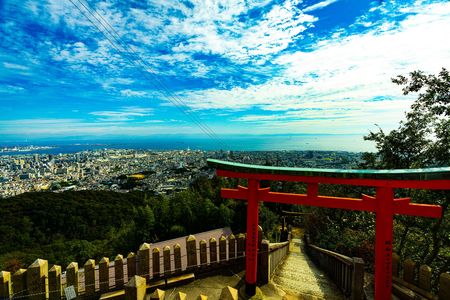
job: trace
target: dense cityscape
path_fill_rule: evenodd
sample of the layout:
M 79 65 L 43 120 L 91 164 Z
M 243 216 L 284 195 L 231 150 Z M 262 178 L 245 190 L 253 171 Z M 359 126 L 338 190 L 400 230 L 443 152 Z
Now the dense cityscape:
M 186 189 L 194 178 L 198 176 L 212 176 L 214 171 L 206 167 L 206 158 L 215 158 L 254 164 L 293 167 L 344 168 L 355 168 L 360 160 L 360 153 L 325 151 L 259 151 L 249 152 L 182 150 L 160 151 L 119 149 L 104 149 L 56 155 L 48 154 L 29 154 L 7 155 L 0 156 L 0 198 L 6 198 L 26 192 L 39 191 L 94 190 L 108 190 L 124 192 L 132 190 L 143 190 L 166 194 Z

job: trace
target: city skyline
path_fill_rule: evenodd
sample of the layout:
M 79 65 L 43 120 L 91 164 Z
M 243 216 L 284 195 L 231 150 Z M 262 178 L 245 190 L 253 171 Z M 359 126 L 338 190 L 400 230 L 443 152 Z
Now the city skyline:
M 401 88 L 390 81 L 392 77 L 419 69 L 434 74 L 450 62 L 450 45 L 442 40 L 450 29 L 450 3 L 442 1 L 358 1 L 336 0 L 314 1 L 205 1 L 157 1 L 153 2 L 85 1 L 76 0 L 20 1 L 0 1 L 0 31 L 3 38 L 0 42 L 0 110 L 0 142 L 40 139 L 94 139 L 164 135 L 201 135 L 226 142 L 226 137 L 233 135 L 327 134 L 360 136 L 354 143 L 363 143 L 362 136 L 377 128 L 375 123 L 385 130 L 395 129 L 414 99 L 414 95 L 403 96 Z

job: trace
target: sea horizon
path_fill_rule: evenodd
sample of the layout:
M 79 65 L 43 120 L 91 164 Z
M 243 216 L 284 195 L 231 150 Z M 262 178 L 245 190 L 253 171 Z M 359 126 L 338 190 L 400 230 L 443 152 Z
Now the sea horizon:
M 4 148 L 33 146 L 42 147 L 52 147 L 45 149 L 30 149 L 30 151 L 6 151 L 0 152 L 0 155 L 48 154 L 73 153 L 89 150 L 112 149 L 161 150 L 192 150 L 215 151 L 221 150 L 228 151 L 335 151 L 358 152 L 371 152 L 375 151 L 374 143 L 368 141 L 364 141 L 361 135 L 343 134 L 303 134 L 301 135 L 247 135 L 221 136 L 214 140 L 207 137 L 195 136 L 160 136 L 132 138 L 112 138 L 66 139 L 62 140 L 44 139 L 35 139 L 0 141 L 0 149 Z

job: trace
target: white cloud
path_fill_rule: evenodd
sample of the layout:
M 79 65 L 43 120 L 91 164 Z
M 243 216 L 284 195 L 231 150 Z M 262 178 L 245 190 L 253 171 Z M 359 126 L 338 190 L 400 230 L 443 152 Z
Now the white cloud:
M 16 119 L 18 120 L 0 121 L 0 136 L 9 134 L 33 137 L 33 138 L 42 137 L 55 137 L 102 136 L 146 136 L 166 134 L 175 134 L 179 133 L 190 134 L 198 134 L 199 130 L 190 126 L 182 126 L 178 125 L 174 126 L 158 124 L 158 119 L 153 122 L 129 123 L 117 122 L 100 123 L 98 122 L 88 122 L 78 119 Z
M 39 11 L 38 3 L 32 1 L 28 1 L 26 2 L 25 3 L 25 7 L 29 10 L 35 15 L 38 15 Z
M 316 10 L 321 9 L 328 6 L 333 3 L 337 2 L 339 0 L 326 0 L 313 5 L 309 6 L 304 9 L 303 8 L 303 12 L 311 12 Z
M 135 82 L 133 79 L 129 78 L 115 78 L 111 80 L 113 81 L 111 82 L 117 83 L 115 84 L 129 85 Z
M 28 2 L 26 8 L 30 10 L 33 14 L 37 14 L 40 18 L 47 17 L 48 21 L 52 22 L 53 24 L 57 24 L 63 21 L 72 27 L 81 26 L 89 26 L 90 23 L 84 16 L 70 1 L 50 0 L 33 0 Z M 82 7 L 77 1 L 73 1 L 80 7 Z
M 267 133 L 276 133 L 280 134 L 288 132 L 293 133 L 323 133 L 346 134 L 364 134 L 376 124 L 386 129 L 392 129 L 403 116 L 404 111 L 409 107 L 410 101 L 396 100 L 394 101 L 389 101 L 369 102 L 365 103 L 359 102 L 352 102 L 348 103 L 344 101 L 318 103 L 312 102 L 303 104 L 300 106 L 294 107 L 289 111 L 272 111 L 257 115 L 247 115 L 231 120 L 237 123 L 245 122 L 246 128 L 259 131 L 267 130 Z
M 0 93 L 11 94 L 17 94 L 17 93 L 25 91 L 25 88 L 19 86 L 7 84 L 5 85 L 0 85 Z
M 71 119 L 67 118 L 65 119 L 43 118 L 37 118 L 35 119 L 28 119 L 6 120 L 0 120 L 0 126 L 9 127 L 14 127 L 23 125 L 28 126 L 32 125 L 33 126 L 50 125 L 57 126 L 61 124 L 76 123 L 81 121 L 78 119 Z
M 320 47 L 311 52 L 299 52 L 278 58 L 277 63 L 289 66 L 283 77 L 291 82 L 300 81 L 307 81 L 306 87 L 312 92 L 333 92 L 334 96 L 354 97 L 362 97 L 361 100 L 370 99 L 381 94 L 388 97 L 398 96 L 398 87 L 390 83 L 390 78 L 398 74 L 418 69 L 435 73 L 443 66 L 450 61 L 450 44 L 442 44 L 442 34 L 450 31 L 450 24 L 447 20 L 450 16 L 450 5 L 439 4 L 424 7 L 421 14 L 411 16 L 401 22 L 398 29 L 381 31 L 376 29 L 363 34 L 356 34 L 337 41 L 329 40 Z
M 120 93 L 122 96 L 131 97 L 143 97 L 147 95 L 148 94 L 144 91 L 137 91 L 129 89 L 123 89 L 125 90 L 121 90 Z
M 174 36 L 181 34 L 190 37 L 172 49 L 176 52 L 198 52 L 218 54 L 239 62 L 245 62 L 252 59 L 261 58 L 267 55 L 275 54 L 289 46 L 297 37 L 297 36 L 318 19 L 313 16 L 302 13 L 296 6 L 299 1 L 289 0 L 280 5 L 275 5 L 264 15 L 252 25 L 238 21 L 237 16 L 250 8 L 240 1 L 230 1 L 220 4 L 207 1 L 201 1 L 195 5 L 187 19 L 179 20 L 173 20 L 172 24 L 167 27 L 168 36 Z
M 98 111 L 90 112 L 89 114 L 100 118 L 97 119 L 98 121 L 117 122 L 119 121 L 122 122 L 134 120 L 137 117 L 144 117 L 152 115 L 153 110 L 152 108 L 130 107 L 124 107 L 119 110 L 115 111 Z
M 431 73 L 436 73 L 450 62 L 450 44 L 441 42 L 446 32 L 450 32 L 450 3 L 438 3 L 417 7 L 421 13 L 411 15 L 399 23 L 399 27 L 393 28 L 382 24 L 367 32 L 354 34 L 335 40 L 323 40 L 309 52 L 297 52 L 280 56 L 272 62 L 286 68 L 278 76 L 265 83 L 244 88 L 236 87 L 229 89 L 213 89 L 185 92 L 181 95 L 187 104 L 194 109 L 214 109 L 245 110 L 256 108 L 273 113 L 273 118 L 279 120 L 278 124 L 286 130 L 304 128 L 303 123 L 317 129 L 321 126 L 330 131 L 354 128 L 366 129 L 374 123 L 384 124 L 392 129 L 403 117 L 404 111 L 408 110 L 414 96 L 403 97 L 400 87 L 390 82 L 390 78 L 419 69 Z M 350 110 L 345 112 L 346 121 L 340 120 L 318 122 L 302 120 L 302 116 L 312 119 L 319 116 L 342 118 L 335 110 L 344 108 Z M 251 122 L 270 120 L 270 115 L 249 115 L 234 120 L 238 122 Z M 321 109 L 321 114 L 314 111 L 303 111 L 307 109 Z M 287 112 L 291 113 L 278 115 L 275 112 Z M 272 131 L 269 126 L 267 130 Z
M 29 67 L 17 64 L 5 62 L 4 61 L 3 65 L 5 68 L 17 70 L 29 70 Z
M 286 0 L 279 4 L 272 4 L 268 1 L 246 1 L 238 0 L 212 1 L 194 0 L 190 6 L 178 1 L 159 1 L 148 3 L 150 9 L 121 9 L 114 1 L 108 0 L 89 4 L 97 20 L 76 2 L 81 10 L 96 23 L 101 30 L 106 31 L 102 25 L 113 28 L 108 30 L 114 34 L 111 38 L 119 47 L 122 42 L 135 51 L 158 76 L 178 76 L 207 78 L 215 68 L 193 58 L 194 53 L 216 54 L 230 59 L 240 64 L 252 61 L 257 64 L 262 64 L 298 39 L 301 34 L 317 20 L 314 16 L 306 14 L 297 8 L 300 0 Z M 55 24 L 64 21 L 80 38 L 79 42 L 54 45 L 51 54 L 54 60 L 66 62 L 76 72 L 88 73 L 97 77 L 106 72 L 99 73 L 94 70 L 103 67 L 109 75 L 119 76 L 120 71 L 130 63 L 122 58 L 102 35 L 75 6 L 68 2 L 56 0 L 45 0 L 41 1 L 29 1 L 27 7 L 31 12 L 41 11 Z M 260 18 L 241 20 L 251 9 L 272 5 Z M 172 51 L 164 55 L 155 55 L 155 51 L 162 48 Z M 93 38 L 99 42 L 86 44 L 80 41 Z M 167 69 L 166 64 L 174 67 Z M 104 86 L 107 90 L 110 86 Z
M 103 88 L 107 90 L 111 89 L 112 90 L 116 90 L 116 85 L 130 85 L 134 83 L 135 82 L 133 79 L 129 78 L 122 78 L 118 77 L 120 78 L 112 78 L 103 80 L 103 81 L 101 84 Z
M 51 53 L 54 60 L 66 62 L 72 65 L 77 69 L 90 70 L 90 68 L 86 68 L 86 64 L 91 65 L 94 69 L 98 67 L 106 67 L 109 69 L 116 70 L 125 65 L 121 57 L 117 52 L 113 51 L 112 47 L 109 42 L 110 41 L 102 40 L 97 43 L 97 47 L 88 47 L 82 42 L 77 42 L 63 45 L 62 47 L 53 48 Z

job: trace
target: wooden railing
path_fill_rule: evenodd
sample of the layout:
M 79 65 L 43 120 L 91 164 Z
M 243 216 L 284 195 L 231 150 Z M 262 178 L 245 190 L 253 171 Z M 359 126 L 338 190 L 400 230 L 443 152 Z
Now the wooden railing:
M 450 299 L 450 273 L 443 273 L 439 275 L 438 295 L 431 294 L 432 288 L 431 280 L 432 276 L 432 269 L 426 265 L 422 265 L 418 268 L 417 277 L 416 276 L 416 271 L 417 267 L 415 262 L 410 259 L 405 259 L 401 268 L 400 267 L 400 257 L 394 252 L 392 259 L 393 281 L 393 285 L 392 292 L 398 297 L 403 300 L 428 299 L 436 299 L 443 300 Z
M 259 250 L 258 276 L 258 279 L 261 284 L 264 284 L 268 283 L 272 275 L 280 264 L 282 263 L 289 252 L 289 242 L 278 243 L 274 243 L 270 244 L 268 240 L 263 240 L 260 245 Z
M 199 241 L 192 235 L 186 238 L 184 247 L 179 244 L 156 247 L 147 243 L 143 243 L 136 253 L 131 252 L 125 257 L 119 254 L 111 261 L 106 256 L 98 262 L 92 259 L 87 260 L 83 266 L 79 266 L 77 262 L 72 262 L 64 269 L 57 265 L 50 265 L 48 261 L 43 259 L 38 259 L 26 269 L 20 269 L 14 273 L 4 271 L 0 271 L 0 300 L 7 299 L 60 300 L 65 298 L 65 288 L 72 286 L 77 298 L 84 299 L 109 299 L 107 294 L 124 296 L 128 287 L 131 293 L 136 284 L 140 286 L 144 281 L 146 288 L 152 290 L 158 288 L 163 289 L 195 279 L 195 274 L 235 264 L 244 266 L 245 258 L 246 236 L 243 234 L 231 235 L 218 238 L 203 239 Z M 289 252 L 289 242 L 271 244 L 265 239 L 259 245 L 259 256 L 258 277 L 263 284 L 268 282 L 271 276 Z
M 315 263 L 319 265 L 321 269 L 325 271 L 330 278 L 341 290 L 345 296 L 353 300 L 360 300 L 364 299 L 364 292 L 363 288 L 364 284 L 364 261 L 360 258 L 355 257 L 351 258 L 344 255 L 321 248 L 310 244 L 306 236 L 305 241 L 306 249 L 308 256 L 312 258 Z
M 222 236 L 218 239 L 214 238 L 199 241 L 192 235 L 186 238 L 186 246 L 182 248 L 181 244 L 167 245 L 161 249 L 146 243 L 142 244 L 136 254 L 131 251 L 125 259 L 122 255 L 117 255 L 112 263 L 106 256 L 97 263 L 92 259 L 87 260 L 83 267 L 79 269 L 77 262 L 69 263 L 64 272 L 60 265 L 52 265 L 49 269 L 49 261 L 42 259 L 38 259 L 26 269 L 20 269 L 13 274 L 6 271 L 0 271 L 0 300 L 7 299 L 17 299 L 26 298 L 36 300 L 61 300 L 64 296 L 64 288 L 72 286 L 77 296 L 83 298 L 98 298 L 101 294 L 122 289 L 137 275 L 152 283 L 152 287 L 164 288 L 171 284 L 177 276 L 183 278 L 192 278 L 181 274 L 191 274 L 234 264 L 243 264 L 245 256 L 246 235 L 241 233 L 235 237 L 232 233 L 228 236 Z
M 272 275 L 280 264 L 283 262 L 286 256 L 289 252 L 289 242 L 284 242 L 282 243 L 270 244 L 269 247 L 269 276 L 273 276 Z

